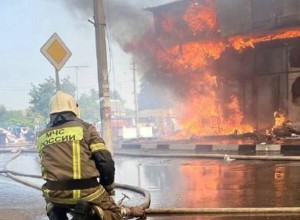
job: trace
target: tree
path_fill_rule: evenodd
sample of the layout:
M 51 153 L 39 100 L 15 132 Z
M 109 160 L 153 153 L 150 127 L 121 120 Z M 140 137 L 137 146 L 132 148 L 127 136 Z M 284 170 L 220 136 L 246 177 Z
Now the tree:
M 7 126 L 7 122 L 9 118 L 8 111 L 7 111 L 5 106 L 4 105 L 0 105 L 0 127 L 6 128 Z
M 29 102 L 31 106 L 28 110 L 28 117 L 33 121 L 38 121 L 39 124 L 45 124 L 46 121 L 48 121 L 49 109 L 48 109 L 50 98 L 55 94 L 56 90 L 56 84 L 53 78 L 49 77 L 42 83 L 37 85 L 33 85 L 29 92 L 29 96 L 31 97 Z M 83 119 L 92 123 L 100 121 L 100 108 L 98 91 L 91 89 L 89 94 L 84 93 L 80 95 L 78 102 L 80 111 L 80 117 Z M 76 86 L 68 80 L 70 78 L 65 78 L 61 80 L 61 90 L 75 97 Z M 121 98 L 120 94 L 116 91 L 111 91 L 111 96 L 120 100 L 124 102 Z M 0 118 L 1 116 L 1 108 L 0 110 Z
M 112 90 L 111 89 L 110 94 L 111 99 L 119 100 L 124 104 L 125 104 L 125 100 L 123 100 L 120 94 L 117 90 Z
M 13 126 L 18 125 L 24 127 L 29 127 L 33 128 L 33 121 L 26 117 L 26 111 L 16 110 L 12 110 L 8 112 L 9 118 L 7 122 L 7 126 Z
M 0 106 L 0 127 L 4 128 L 13 127 L 17 125 L 26 127 L 30 127 L 33 128 L 34 126 L 34 122 L 33 118 L 37 118 L 30 112 L 30 109 L 24 110 L 26 111 L 16 110 L 6 110 L 5 106 L 1 105 Z
M 54 79 L 50 77 L 46 79 L 44 83 L 38 84 L 38 86 L 32 85 L 32 87 L 30 91 L 29 92 L 29 96 L 31 97 L 29 102 L 31 105 L 32 111 L 38 113 L 43 116 L 43 117 L 48 118 L 49 110 L 49 102 L 51 97 L 55 94 L 56 90 L 56 83 Z M 68 77 L 61 80 L 61 90 L 73 96 L 74 96 L 76 89 L 76 85 L 70 82 L 69 77 Z
M 80 113 L 80 117 L 83 119 L 92 123 L 99 121 L 100 121 L 100 109 L 98 92 L 94 89 L 90 89 L 90 94 L 83 93 L 85 94 L 80 95 L 80 97 L 78 101 L 79 105 Z
M 94 90 L 96 89 L 91 89 L 89 94 L 83 93 L 85 94 L 80 95 L 80 97 L 78 101 L 80 110 L 80 117 L 83 119 L 92 123 L 99 121 L 100 121 L 100 107 L 98 91 Z M 110 95 L 111 99 L 115 99 L 120 100 L 124 105 L 125 101 L 121 98 L 121 96 L 118 91 L 114 90 L 110 91 Z
M 30 107 L 26 111 L 26 118 L 31 122 L 32 126 L 28 126 L 39 130 L 40 130 L 44 128 L 46 126 L 49 117 L 46 118 L 40 114 L 41 113 L 35 111 L 34 109 Z

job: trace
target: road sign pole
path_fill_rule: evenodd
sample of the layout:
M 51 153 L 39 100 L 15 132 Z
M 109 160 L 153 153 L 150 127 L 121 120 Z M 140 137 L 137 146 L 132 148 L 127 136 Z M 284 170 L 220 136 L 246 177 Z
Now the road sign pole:
M 55 68 L 56 88 L 57 92 L 61 90 L 59 78 L 59 71 L 64 65 L 71 56 L 72 54 L 71 52 L 60 38 L 55 32 L 42 47 L 40 50 L 41 50 L 41 52 Z
M 57 69 L 55 67 L 55 71 L 56 83 L 56 90 L 59 91 L 61 90 L 60 85 L 59 77 L 59 73 Z

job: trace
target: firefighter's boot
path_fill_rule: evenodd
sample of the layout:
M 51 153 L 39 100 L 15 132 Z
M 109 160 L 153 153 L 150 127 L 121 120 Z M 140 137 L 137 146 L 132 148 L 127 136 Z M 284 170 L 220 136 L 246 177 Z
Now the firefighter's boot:
M 47 211 L 47 215 L 49 219 L 50 220 L 65 220 L 69 219 L 67 217 L 66 210 L 62 208 L 54 206 L 53 206 Z

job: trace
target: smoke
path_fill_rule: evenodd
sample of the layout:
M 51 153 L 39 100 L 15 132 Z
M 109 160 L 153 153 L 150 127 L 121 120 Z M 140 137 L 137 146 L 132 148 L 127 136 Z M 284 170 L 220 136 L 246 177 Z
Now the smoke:
M 128 50 L 128 46 L 144 37 L 145 33 L 152 29 L 153 24 L 152 13 L 146 8 L 152 7 L 169 2 L 171 0 L 150 0 L 146 1 L 134 0 L 103 0 L 106 20 L 108 40 L 117 43 L 120 47 L 126 53 L 132 53 L 132 51 Z M 94 0 L 55 0 L 66 8 L 74 17 L 87 21 L 87 19 L 93 20 L 94 12 L 93 6 Z M 136 58 L 136 62 L 142 70 L 148 69 L 147 62 L 142 62 L 136 54 L 131 54 Z
M 148 51 L 150 46 L 146 47 L 142 43 L 141 39 L 144 39 L 146 35 L 151 42 L 155 43 L 155 35 L 153 29 L 153 14 L 147 9 L 149 8 L 176 1 L 174 0 L 143 0 L 145 1 L 137 0 L 104 0 L 105 13 L 107 29 L 107 33 L 110 41 L 116 42 L 124 52 L 133 54 L 136 62 L 139 67 L 140 72 L 147 73 L 145 79 L 155 83 L 159 81 L 161 85 L 165 80 L 158 76 L 155 72 L 151 70 L 154 66 L 152 54 Z M 83 20 L 92 19 L 94 14 L 93 7 L 93 0 L 56 0 L 64 6 L 75 17 Z M 135 47 L 138 41 L 139 47 L 137 50 L 133 50 L 129 47 Z
M 70 13 L 74 16 L 80 18 L 87 20 L 86 19 L 93 16 L 93 0 L 84 0 L 86 1 L 78 0 L 56 0 L 56 2 L 58 2 L 67 8 Z M 52 0 L 48 0 L 52 2 L 54 1 Z
M 152 21 L 151 18 L 152 14 L 144 9 L 144 5 L 141 3 L 142 1 L 133 0 L 129 1 L 118 0 L 114 0 L 108 2 L 106 6 L 107 18 L 109 28 L 112 38 L 123 48 L 128 43 L 134 41 L 134 39 L 138 39 L 151 25 Z
M 147 4 L 143 1 L 137 0 L 104 0 L 105 13 L 106 17 L 107 30 L 110 35 L 111 39 L 119 44 L 124 49 L 124 45 L 134 40 L 139 38 L 151 25 L 151 13 L 146 10 L 146 7 L 153 4 Z M 74 16 L 81 19 L 85 19 L 92 18 L 94 13 L 93 10 L 93 0 L 56 0 L 66 7 Z M 167 2 L 163 0 L 155 1 L 156 3 L 163 2 Z

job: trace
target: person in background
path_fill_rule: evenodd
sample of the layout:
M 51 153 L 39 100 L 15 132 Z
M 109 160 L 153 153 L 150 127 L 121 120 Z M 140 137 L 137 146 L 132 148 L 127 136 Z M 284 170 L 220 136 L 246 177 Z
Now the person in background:
M 115 170 L 114 161 L 110 152 L 105 145 L 105 143 L 96 130 L 94 126 L 80 119 L 78 105 L 72 96 L 59 90 L 51 99 L 49 104 L 50 110 L 50 121 L 45 130 L 40 132 L 37 142 L 37 146 L 40 160 L 43 179 L 47 182 L 42 186 L 43 195 L 46 202 L 46 209 L 49 219 L 54 220 L 66 220 L 68 211 L 73 207 L 74 211 L 73 220 L 95 219 L 110 220 L 119 220 L 128 217 L 140 217 L 144 216 L 144 210 L 140 207 L 118 206 L 109 194 L 114 190 L 114 185 Z
M 24 135 L 26 140 L 27 141 L 33 143 L 35 140 L 35 135 L 34 131 L 30 128 L 29 127 Z

